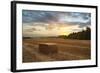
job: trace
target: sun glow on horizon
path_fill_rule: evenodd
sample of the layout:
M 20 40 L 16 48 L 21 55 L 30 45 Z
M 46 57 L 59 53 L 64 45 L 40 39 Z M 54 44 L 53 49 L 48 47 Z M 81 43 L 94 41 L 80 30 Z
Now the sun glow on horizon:
M 69 32 L 67 28 L 65 29 L 64 29 L 63 28 L 59 30 L 59 35 L 68 35 L 72 32 L 70 30 Z
M 64 24 L 60 24 L 54 23 L 56 24 L 51 24 L 51 23 L 47 25 L 46 23 L 46 26 L 44 22 L 43 26 L 38 23 L 37 25 L 33 25 L 35 24 L 31 25 L 30 24 L 28 25 L 29 24 L 25 25 L 24 23 L 23 34 L 24 36 L 28 36 L 37 37 L 44 37 L 55 36 L 66 35 L 66 36 L 70 34 L 70 33 L 77 32 L 83 29 L 79 28 L 79 25 L 72 25 Z
M 66 36 L 73 32 L 76 32 L 80 30 L 79 26 L 77 25 L 73 25 L 75 26 L 71 26 L 61 27 L 60 26 L 59 35 L 66 35 Z M 78 30 L 75 30 L 76 29 Z

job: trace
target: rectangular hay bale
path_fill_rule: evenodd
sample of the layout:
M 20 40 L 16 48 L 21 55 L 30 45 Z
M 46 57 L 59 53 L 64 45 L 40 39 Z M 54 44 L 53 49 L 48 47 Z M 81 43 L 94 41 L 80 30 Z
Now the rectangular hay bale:
M 43 54 L 57 54 L 58 52 L 57 45 L 54 43 L 41 43 L 43 44 L 39 44 L 39 52 Z

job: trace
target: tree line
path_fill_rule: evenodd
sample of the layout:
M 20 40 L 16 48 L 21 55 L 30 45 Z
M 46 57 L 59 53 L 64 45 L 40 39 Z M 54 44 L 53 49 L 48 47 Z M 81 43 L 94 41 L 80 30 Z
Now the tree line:
M 86 40 L 90 40 L 91 38 L 91 29 L 88 27 L 86 27 L 86 30 L 83 30 L 79 32 L 74 32 L 68 35 L 69 36 L 63 35 L 58 36 L 61 38 L 68 39 L 73 39 Z

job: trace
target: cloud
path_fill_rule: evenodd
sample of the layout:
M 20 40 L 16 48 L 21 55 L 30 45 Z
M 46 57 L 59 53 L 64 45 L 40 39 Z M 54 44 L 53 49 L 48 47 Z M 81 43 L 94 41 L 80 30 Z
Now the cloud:
M 61 12 L 47 11 L 43 11 L 29 10 L 23 10 L 22 13 L 22 22 L 25 23 L 36 23 L 31 25 L 37 25 L 46 26 L 44 24 L 48 23 L 47 24 L 57 23 L 64 24 L 62 23 L 67 24 L 80 25 L 78 26 L 83 27 L 91 24 L 91 14 L 89 13 L 75 12 Z M 48 30 L 50 27 L 52 30 L 51 24 L 48 28 L 47 26 Z
M 54 21 L 58 21 L 57 14 L 49 12 L 41 11 L 28 10 L 24 10 L 23 9 L 22 14 L 23 18 L 22 16 L 23 23 L 36 22 L 47 22 Z
M 67 34 L 71 32 L 72 32 L 76 31 L 75 32 L 79 31 L 83 28 L 87 26 L 90 26 L 91 24 L 91 15 L 90 13 L 74 12 L 62 12 L 48 11 L 44 11 L 28 10 L 23 10 L 22 13 L 22 17 L 23 31 L 23 35 L 26 36 L 33 36 L 31 37 L 40 36 L 56 36 L 60 34 L 64 34 L 66 32 Z

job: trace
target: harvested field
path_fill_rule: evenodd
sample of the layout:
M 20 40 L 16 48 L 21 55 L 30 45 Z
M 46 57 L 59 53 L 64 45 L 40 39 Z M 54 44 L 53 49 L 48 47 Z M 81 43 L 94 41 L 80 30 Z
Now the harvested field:
M 53 38 L 35 38 L 35 39 L 30 38 L 28 39 L 23 39 L 23 54 L 22 52 L 23 56 L 23 61 L 24 63 L 31 62 L 38 62 L 53 61 L 62 61 L 67 60 L 65 61 L 70 60 L 83 60 L 90 59 L 91 57 L 91 53 L 90 40 L 77 40 L 69 39 Z M 54 52 L 50 54 L 45 54 L 40 52 L 39 45 L 40 44 L 42 43 L 56 43 L 57 50 L 58 51 L 54 53 Z M 49 51 L 50 51 L 49 49 L 51 48 L 46 48 L 48 52 Z

